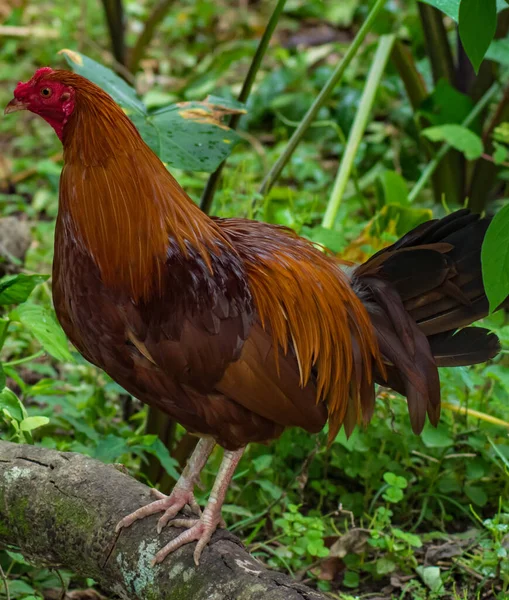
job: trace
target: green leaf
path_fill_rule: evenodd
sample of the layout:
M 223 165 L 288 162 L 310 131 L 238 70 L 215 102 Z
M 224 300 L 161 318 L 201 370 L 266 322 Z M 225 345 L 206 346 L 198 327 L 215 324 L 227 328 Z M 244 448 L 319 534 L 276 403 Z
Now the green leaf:
M 227 158 L 240 138 L 238 134 L 221 123 L 221 116 L 246 111 L 238 102 L 210 96 L 205 102 L 188 102 L 170 105 L 149 114 L 133 88 L 109 69 L 80 53 L 68 50 L 63 50 L 66 59 L 75 71 L 100 86 L 122 107 L 138 129 L 145 142 L 150 146 L 163 162 L 172 167 L 187 170 L 212 172 Z
M 344 575 L 343 581 L 343 585 L 346 587 L 351 588 L 356 588 L 359 586 L 360 582 L 359 574 L 353 571 L 346 571 Z
M 444 141 L 464 154 L 468 160 L 478 159 L 483 154 L 483 144 L 480 137 L 467 128 L 457 124 L 447 124 L 428 128 L 422 131 L 423 135 L 432 141 Z
M 64 333 L 53 314 L 49 310 L 42 306 L 29 303 L 23 303 L 14 310 L 11 314 L 13 318 L 16 317 L 23 325 L 27 327 L 48 353 L 60 361 L 73 362 L 73 358 L 69 351 L 67 339 Z
M 459 11 L 459 32 L 462 44 L 473 66 L 476 73 L 478 73 L 480 66 L 489 47 L 495 35 L 497 23 L 497 11 L 496 0 L 461 0 Z
M 420 1 L 435 7 L 457 22 L 459 17 L 460 0 L 420 0 Z M 508 8 L 506 0 L 496 0 L 496 7 L 498 13 Z
M 509 65 L 509 38 L 505 38 L 493 40 L 487 52 L 486 53 L 485 58 L 493 61 L 503 65 Z
M 393 486 L 389 486 L 385 492 L 382 497 L 387 501 L 393 503 L 398 503 L 404 498 L 404 494 L 401 488 Z
M 426 586 L 434 593 L 440 593 L 443 589 L 443 583 L 441 579 L 440 568 L 438 567 L 430 566 L 426 567 L 422 566 L 417 566 L 416 571 L 423 581 Z
M 420 0 L 423 2 L 432 6 L 433 6 L 441 11 L 451 18 L 457 21 L 458 19 L 460 0 Z
M 260 487 L 271 495 L 273 499 L 278 499 L 281 497 L 282 491 L 280 487 L 270 481 L 265 479 L 261 479 L 256 482 L 258 485 Z
M 49 422 L 49 418 L 44 416 L 34 416 L 32 417 L 28 417 L 21 421 L 20 426 L 21 431 L 29 432 L 43 426 L 47 425 Z
M 396 564 L 391 560 L 387 558 L 381 558 L 376 561 L 376 573 L 379 575 L 386 575 L 392 572 L 396 569 Z
M 386 472 L 383 476 L 384 480 L 390 485 L 399 488 L 404 489 L 407 487 L 408 483 L 406 479 L 391 472 Z
M 0 305 L 18 304 L 26 301 L 34 289 L 38 284 L 42 283 L 48 279 L 50 275 L 31 275 L 20 274 L 16 275 L 7 275 L 0 279 Z
M 0 362 L 0 392 L 3 391 L 4 388 L 6 384 L 6 376 L 2 365 Z
M 141 114 L 146 114 L 146 109 L 144 105 L 138 97 L 136 91 L 110 69 L 91 59 L 85 55 L 68 49 L 64 49 L 59 52 L 64 56 L 68 63 L 76 73 L 85 77 L 100 87 L 105 91 L 121 106 L 128 109 L 128 113 L 133 112 Z
M 179 463 L 170 454 L 167 447 L 163 443 L 157 436 L 150 446 L 145 446 L 143 449 L 157 458 L 169 476 L 175 480 L 178 480 L 180 475 L 177 469 Z
M 0 318 L 0 350 L 1 350 L 4 344 L 7 335 L 7 331 L 9 326 L 10 320 L 8 319 Z
M 448 124 L 461 124 L 470 113 L 474 106 L 473 100 L 467 95 L 460 92 L 450 84 L 447 80 L 442 78 L 437 83 L 433 91 L 421 104 L 419 108 L 419 113 L 428 120 L 432 126 Z
M 481 507 L 486 505 L 488 501 L 488 497 L 484 489 L 480 486 L 473 485 L 467 484 L 465 487 L 465 492 L 469 499 L 476 505 Z
M 421 435 L 423 443 L 430 448 L 445 448 L 454 445 L 454 440 L 450 437 L 449 432 L 446 426 L 442 424 L 435 428 L 428 423 L 425 427 Z
M 159 158 L 170 166 L 197 171 L 213 171 L 221 162 L 227 158 L 233 148 L 240 138 L 236 132 L 219 123 L 215 116 L 222 109 L 221 105 L 196 102 L 190 102 L 180 105 L 175 105 L 159 110 L 148 118 L 149 123 L 158 131 Z M 137 118 L 135 124 L 139 122 Z
M 405 206 L 409 204 L 408 195 L 408 187 L 404 178 L 397 172 L 391 170 L 387 170 L 380 174 L 379 179 L 383 192 L 384 204 L 398 205 Z
M 500 165 L 506 161 L 509 153 L 509 149 L 507 147 L 500 144 L 498 142 L 494 142 L 494 146 L 495 150 L 493 154 L 493 159 L 495 164 Z
M 484 286 L 489 301 L 490 311 L 496 310 L 509 294 L 509 204 L 506 204 L 495 216 L 489 226 L 482 246 L 481 256 Z
M 123 454 L 129 452 L 129 448 L 126 439 L 109 433 L 107 436 L 103 437 L 99 440 L 93 452 L 94 457 L 104 462 L 111 462 L 117 460 Z
M 221 509 L 223 513 L 233 514 L 234 515 L 246 517 L 252 517 L 253 513 L 247 509 L 240 506 L 229 504 L 223 504 Z
M 26 411 L 23 405 L 17 396 L 8 388 L 4 388 L 0 395 L 0 410 L 6 410 L 12 418 L 19 422 L 23 420 L 27 415 Z
M 397 528 L 393 528 L 392 531 L 393 536 L 405 542 L 409 545 L 419 548 L 422 547 L 422 542 L 420 538 L 416 535 L 411 533 L 405 532 Z

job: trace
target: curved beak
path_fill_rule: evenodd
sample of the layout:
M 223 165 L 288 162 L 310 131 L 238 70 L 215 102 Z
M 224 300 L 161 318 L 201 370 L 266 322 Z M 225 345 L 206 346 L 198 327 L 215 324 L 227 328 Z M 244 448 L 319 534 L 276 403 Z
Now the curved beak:
M 15 98 L 13 98 L 7 105 L 4 111 L 4 115 L 5 115 L 18 111 L 22 110 L 26 110 L 28 107 L 28 103 L 23 102 Z

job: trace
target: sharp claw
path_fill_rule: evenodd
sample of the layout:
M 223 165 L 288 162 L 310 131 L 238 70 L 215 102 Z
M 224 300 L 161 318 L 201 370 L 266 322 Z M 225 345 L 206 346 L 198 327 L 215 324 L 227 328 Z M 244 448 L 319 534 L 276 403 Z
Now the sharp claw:
M 138 509 L 125 517 L 116 525 L 115 532 L 117 533 L 123 528 L 129 527 L 137 520 L 164 511 L 163 515 L 159 520 L 157 526 L 157 532 L 160 533 L 165 525 L 180 511 L 187 505 L 194 509 L 199 511 L 198 516 L 202 513 L 191 491 L 176 487 L 168 497 L 155 489 L 151 490 L 152 494 L 159 499 L 151 503 Z
M 209 542 L 216 528 L 216 524 L 212 522 L 205 522 L 201 520 L 178 519 L 171 522 L 171 526 L 184 527 L 190 527 L 170 542 L 156 554 L 152 562 L 152 566 L 156 565 L 164 560 L 166 556 L 186 544 L 194 541 L 198 542 L 193 554 L 195 564 L 198 566 L 203 550 Z

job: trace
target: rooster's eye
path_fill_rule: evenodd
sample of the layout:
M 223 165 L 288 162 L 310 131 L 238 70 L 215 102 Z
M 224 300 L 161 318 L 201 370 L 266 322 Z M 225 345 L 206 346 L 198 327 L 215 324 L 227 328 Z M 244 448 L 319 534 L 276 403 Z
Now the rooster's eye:
M 47 98 L 51 96 L 52 92 L 50 88 L 42 88 L 40 92 L 41 96 L 45 97 Z

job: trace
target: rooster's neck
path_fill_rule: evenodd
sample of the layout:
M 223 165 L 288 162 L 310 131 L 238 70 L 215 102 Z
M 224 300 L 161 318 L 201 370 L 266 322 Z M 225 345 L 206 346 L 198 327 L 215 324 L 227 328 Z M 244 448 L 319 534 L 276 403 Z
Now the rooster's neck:
M 72 239 L 91 256 L 98 267 L 103 281 L 124 291 L 136 301 L 146 299 L 158 291 L 163 284 L 165 264 L 170 243 L 178 246 L 185 257 L 190 246 L 198 250 L 206 263 L 210 264 L 210 252 L 215 252 L 221 236 L 215 223 L 199 210 L 153 152 L 148 148 L 124 113 L 119 108 L 116 114 L 96 115 L 89 121 L 81 114 L 64 133 L 64 165 L 60 187 L 59 227 L 66 232 L 60 239 Z

